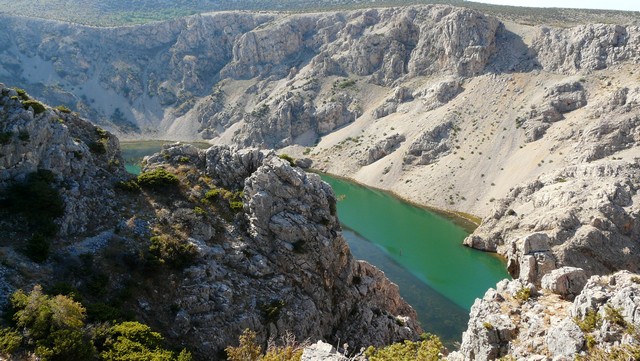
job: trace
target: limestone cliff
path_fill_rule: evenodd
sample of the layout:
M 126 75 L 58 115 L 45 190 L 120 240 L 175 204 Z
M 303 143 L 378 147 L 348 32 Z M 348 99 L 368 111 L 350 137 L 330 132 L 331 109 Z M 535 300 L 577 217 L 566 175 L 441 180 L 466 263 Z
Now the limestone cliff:
M 307 173 L 270 153 L 219 146 L 203 151 L 190 146 L 172 145 L 146 160 L 146 171 L 163 169 L 175 175 L 134 183 L 124 171 L 117 138 L 63 108 L 53 109 L 31 99 L 27 93 L 0 85 L 0 163 L 1 264 L 0 271 L 1 306 L 13 291 L 39 283 L 52 290 L 62 284 L 77 291 L 87 304 L 91 318 L 106 310 L 125 310 L 164 333 L 173 345 L 191 349 L 197 359 L 219 358 L 225 347 L 236 343 L 239 334 L 247 328 L 257 331 L 260 344 L 290 333 L 300 340 L 342 341 L 354 347 L 385 344 L 417 336 L 420 331 L 414 310 L 400 298 L 397 287 L 372 265 L 353 259 L 341 234 L 333 190 L 316 175 Z M 62 213 L 53 220 L 57 228 L 46 234 L 51 244 L 48 253 L 34 262 L 29 248 L 40 207 L 47 208 L 54 192 L 63 199 Z M 31 174 L 52 174 L 29 190 L 38 194 L 26 198 L 41 201 L 26 208 L 10 193 L 30 182 Z M 121 317 L 117 311 L 106 317 Z
M 491 360 L 505 357 L 520 360 L 545 360 L 610 359 L 622 360 L 635 358 L 640 345 L 640 339 L 637 329 L 640 324 L 637 311 L 639 303 L 640 277 L 625 271 L 606 276 L 594 276 L 587 280 L 583 273 L 564 268 L 546 287 L 537 292 L 536 288 L 518 280 L 500 282 L 495 289 L 490 289 L 481 300 L 477 300 L 472 309 L 468 330 L 464 334 L 460 351 L 449 355 L 448 360 Z M 573 301 L 565 299 L 568 294 L 566 285 L 574 282 L 579 290 Z

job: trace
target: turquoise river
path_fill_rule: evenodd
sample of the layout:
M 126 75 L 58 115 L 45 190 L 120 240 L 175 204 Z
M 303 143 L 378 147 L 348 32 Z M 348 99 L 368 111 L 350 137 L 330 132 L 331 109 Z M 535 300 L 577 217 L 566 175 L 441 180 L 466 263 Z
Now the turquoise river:
M 338 215 L 343 225 L 343 234 L 355 258 L 366 260 L 384 271 L 388 278 L 398 285 L 403 298 L 413 306 L 425 331 L 439 335 L 448 346 L 453 346 L 466 328 L 470 308 L 476 298 L 481 297 L 488 288 L 494 287 L 497 281 L 508 277 L 504 264 L 497 256 L 464 247 L 461 241 L 469 234 L 465 229 L 446 217 L 403 201 L 386 192 L 376 190 L 324 174 L 321 178 L 332 186 L 338 198 Z M 135 174 L 140 172 L 139 162 L 142 157 L 160 150 L 162 142 L 148 142 L 125 142 L 121 144 L 128 171 Z

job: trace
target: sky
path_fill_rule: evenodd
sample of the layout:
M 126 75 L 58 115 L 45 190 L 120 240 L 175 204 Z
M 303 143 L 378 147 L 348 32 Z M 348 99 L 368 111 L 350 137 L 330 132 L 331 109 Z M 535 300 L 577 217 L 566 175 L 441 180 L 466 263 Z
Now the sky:
M 508 5 L 534 7 L 557 7 L 576 8 L 597 9 L 620 10 L 640 11 L 640 0 L 473 0 L 474 2 L 478 2 L 503 5 Z

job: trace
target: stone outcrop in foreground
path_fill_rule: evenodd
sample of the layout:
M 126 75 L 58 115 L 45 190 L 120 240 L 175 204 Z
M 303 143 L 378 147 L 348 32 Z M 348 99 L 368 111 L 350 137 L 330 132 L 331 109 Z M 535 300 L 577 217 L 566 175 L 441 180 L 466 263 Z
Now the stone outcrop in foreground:
M 640 336 L 637 331 L 640 326 L 640 276 L 626 271 L 621 271 L 612 275 L 591 277 L 573 302 L 563 299 L 562 292 L 545 289 L 537 290 L 534 285 L 517 280 L 500 282 L 495 289 L 488 290 L 482 299 L 477 300 L 472 307 L 468 330 L 464 333 L 460 351 L 451 354 L 448 360 L 491 360 L 507 356 L 520 360 L 573 360 L 578 356 L 592 357 L 596 359 L 609 359 L 614 354 L 631 356 L 640 350 Z M 573 270 L 565 274 L 570 283 L 574 281 L 580 283 L 584 281 L 579 273 Z

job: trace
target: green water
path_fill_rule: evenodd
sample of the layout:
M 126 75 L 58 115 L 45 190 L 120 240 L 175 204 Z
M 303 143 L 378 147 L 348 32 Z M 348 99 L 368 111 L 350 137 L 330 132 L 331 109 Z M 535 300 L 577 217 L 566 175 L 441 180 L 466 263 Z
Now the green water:
M 339 199 L 337 206 L 339 216 L 344 228 L 343 233 L 355 258 L 365 260 L 383 270 L 387 277 L 399 286 L 401 295 L 413 306 L 425 331 L 437 334 L 450 347 L 459 341 L 468 321 L 469 310 L 476 297 L 481 297 L 488 288 L 495 286 L 496 282 L 508 276 L 502 261 L 493 255 L 463 247 L 462 242 L 467 232 L 447 218 L 404 202 L 387 193 L 371 189 L 323 174 L 322 179 L 331 185 Z M 170 143 L 161 141 L 121 142 L 122 153 L 128 172 L 140 174 L 140 162 L 144 156 L 152 154 L 160 150 L 163 144 Z M 196 146 L 204 148 L 207 144 L 197 142 Z
M 464 229 L 442 216 L 404 202 L 389 194 L 325 175 L 321 175 L 323 179 L 331 185 L 339 199 L 337 207 L 339 218 L 346 228 L 344 234 L 355 257 L 366 260 L 383 270 L 390 279 L 399 285 L 401 294 L 416 310 L 424 329 L 437 334 L 445 340 L 457 340 L 467 324 L 469 310 L 475 299 L 482 297 L 487 289 L 494 286 L 500 280 L 508 277 L 505 266 L 495 255 L 474 250 L 463 246 L 462 241 L 468 234 Z

